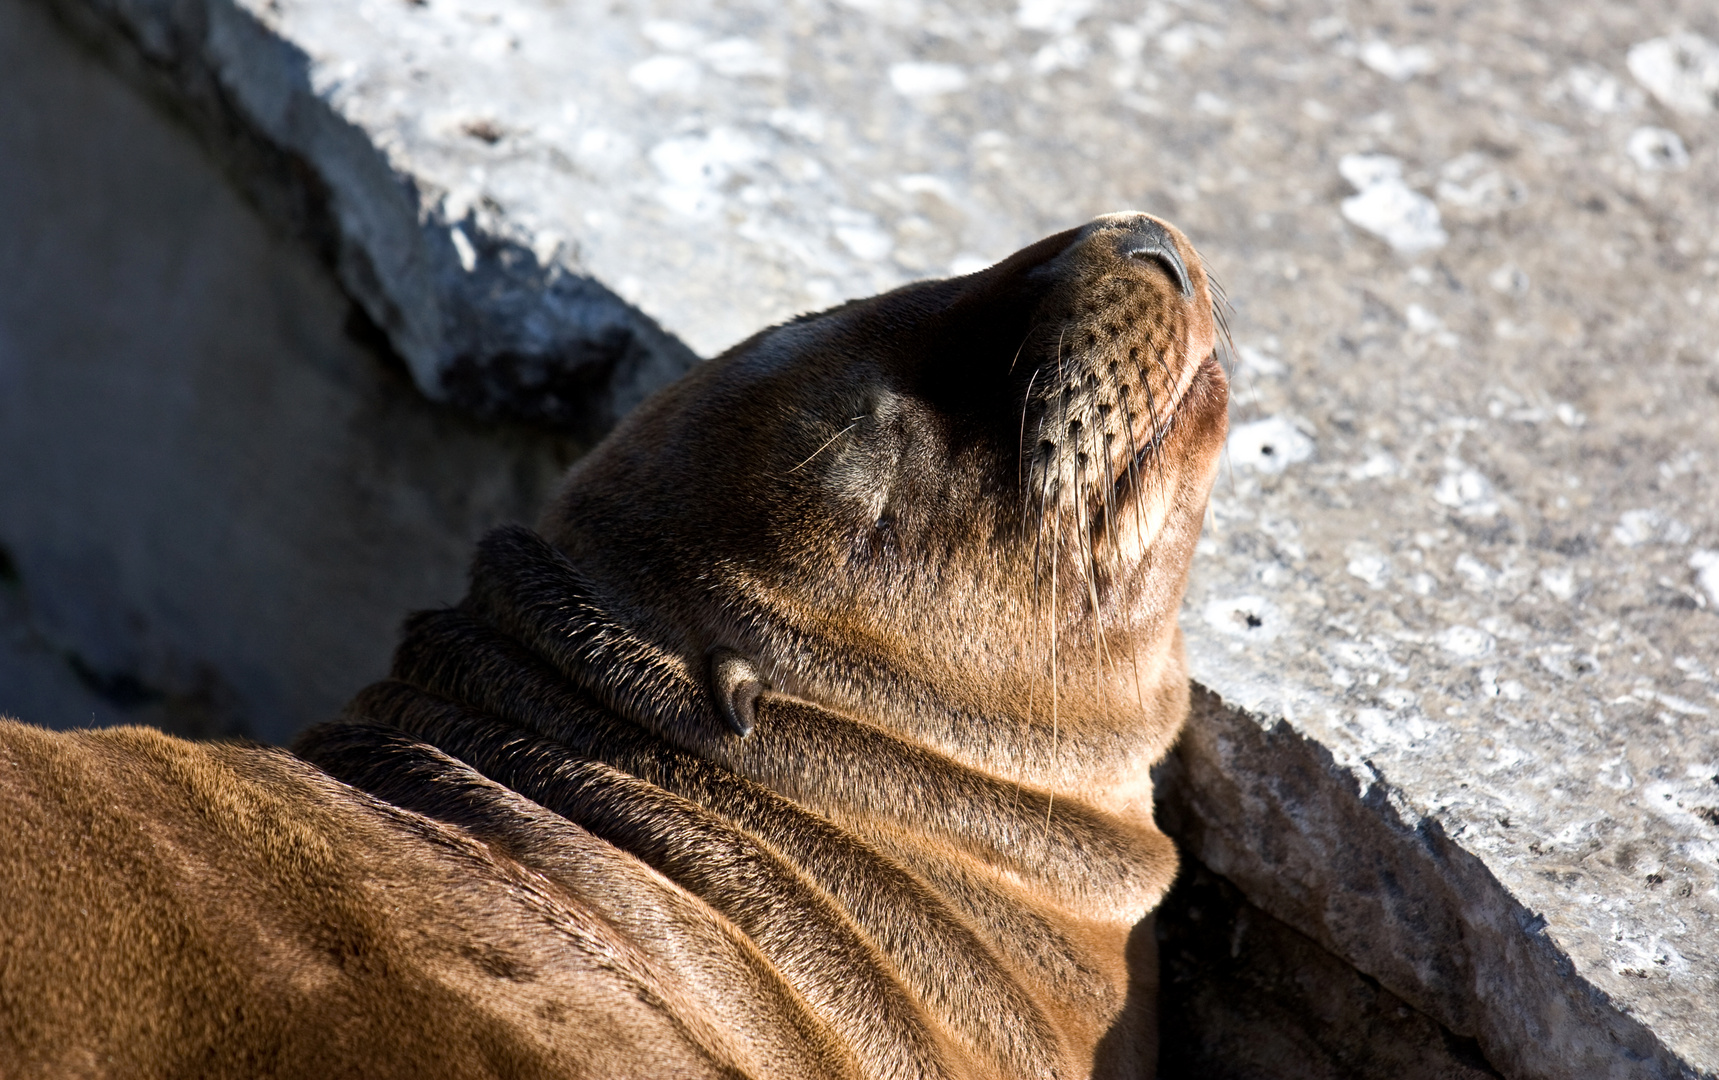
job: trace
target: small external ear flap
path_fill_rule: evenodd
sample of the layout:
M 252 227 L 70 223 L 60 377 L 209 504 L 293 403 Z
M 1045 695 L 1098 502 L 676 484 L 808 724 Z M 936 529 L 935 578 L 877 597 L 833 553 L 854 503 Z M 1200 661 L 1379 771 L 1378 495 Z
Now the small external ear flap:
M 717 709 L 736 733 L 744 737 L 752 731 L 755 720 L 755 702 L 760 693 L 768 688 L 749 659 L 725 648 L 716 648 L 709 653 L 711 690 Z

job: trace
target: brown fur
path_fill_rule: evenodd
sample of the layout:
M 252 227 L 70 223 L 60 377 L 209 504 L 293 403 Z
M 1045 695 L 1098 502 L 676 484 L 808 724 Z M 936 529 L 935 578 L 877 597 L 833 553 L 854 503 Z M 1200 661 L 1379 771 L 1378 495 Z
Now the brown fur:
M 299 743 L 302 761 L 275 750 L 179 742 L 142 729 L 57 735 L 0 723 L 0 912 L 0 1074 L 1026 1077 L 1150 1074 L 1155 1057 L 1155 958 L 1148 917 L 1175 873 L 1174 849 L 1152 822 L 1149 772 L 1187 712 L 1187 682 L 1176 613 L 1225 428 L 1225 388 L 1204 267 L 1180 234 L 1143 215 L 1117 215 L 1048 239 L 970 278 L 919 284 L 763 332 L 664 390 L 575 467 L 536 532 L 500 529 L 481 545 L 462 607 L 410 619 L 391 675 Z

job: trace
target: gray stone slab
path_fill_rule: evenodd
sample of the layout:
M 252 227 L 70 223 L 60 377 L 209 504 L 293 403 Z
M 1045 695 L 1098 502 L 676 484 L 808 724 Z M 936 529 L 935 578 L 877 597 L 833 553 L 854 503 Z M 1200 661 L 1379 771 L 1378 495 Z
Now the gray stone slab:
M 565 4 L 481 0 L 62 0 L 65 11 L 98 12 L 193 101 L 217 86 L 238 126 L 303 161 L 333 210 L 342 280 L 387 329 L 426 392 L 444 397 L 473 378 L 512 387 L 520 356 L 576 355 L 595 324 L 638 342 L 635 387 L 672 365 L 672 347 L 647 344 L 653 322 L 706 355 L 775 319 L 922 275 L 963 270 L 1098 212 L 1137 206 L 1174 218 L 1198 243 L 1235 302 L 1236 426 L 1185 615 L 1195 675 L 1210 691 L 1180 758 L 1175 806 L 1201 856 L 1262 904 L 1480 1047 L 1507 1076 L 1666 1076 L 1719 1071 L 1719 515 L 1712 476 L 1719 463 L 1719 59 L 1719 19 L 1710 3 L 1425 5 L 1059 0 L 954 4 L 932 0 Z

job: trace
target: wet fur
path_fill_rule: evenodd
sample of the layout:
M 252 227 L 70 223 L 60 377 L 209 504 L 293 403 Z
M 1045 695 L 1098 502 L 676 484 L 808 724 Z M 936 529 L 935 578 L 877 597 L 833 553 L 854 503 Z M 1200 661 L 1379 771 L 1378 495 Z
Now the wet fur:
M 56 735 L 0 724 L 0 799 L 30 837 L 0 840 L 0 905 L 8 912 L 0 985 L 0 1071 L 159 1076 L 188 1071 L 391 1075 L 1148 1076 L 1155 1060 L 1155 957 L 1147 918 L 1175 874 L 1174 848 L 1152 823 L 1149 774 L 1187 713 L 1187 683 L 1176 616 L 1224 430 L 1226 384 L 1214 356 L 1221 328 L 1201 261 L 1180 235 L 1143 215 L 1117 215 L 1048 239 L 975 276 L 915 285 L 762 332 L 650 400 L 575 468 L 536 530 L 500 529 L 481 543 L 463 604 L 409 619 L 391 675 L 300 741 L 298 753 L 180 742 L 140 730 Z

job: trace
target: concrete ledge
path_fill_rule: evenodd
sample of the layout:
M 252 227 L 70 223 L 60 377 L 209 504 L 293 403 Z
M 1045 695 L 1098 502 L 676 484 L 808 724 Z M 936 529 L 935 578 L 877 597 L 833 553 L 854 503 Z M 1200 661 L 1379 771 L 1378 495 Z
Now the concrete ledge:
M 48 0 L 65 24 L 192 122 L 214 154 L 270 217 L 297 233 L 331 262 L 341 287 L 364 307 L 430 399 L 451 402 L 478 416 L 536 421 L 587 439 L 598 436 L 644 396 L 697 361 L 684 345 L 579 267 L 576 253 L 495 220 L 483 205 L 451 205 L 447 192 L 339 107 L 340 86 L 267 11 L 224 0 Z
M 1326 748 L 1283 719 L 1269 720 L 1228 706 L 1211 691 L 1200 688 L 1190 729 L 1160 773 L 1163 825 L 1201 861 L 1238 884 L 1253 902 L 1309 935 L 1460 1035 L 1476 1037 L 1490 1064 L 1507 1076 L 1666 1077 L 1694 1075 L 1650 1030 L 1579 973 L 1570 956 L 1547 932 L 1547 918 L 1527 909 L 1475 855 L 1451 840 L 1438 818 L 1420 814 L 1375 769 L 1341 767 Z M 1709 1002 L 1690 1000 L 1668 1020 L 1698 1039 L 1709 1016 Z

